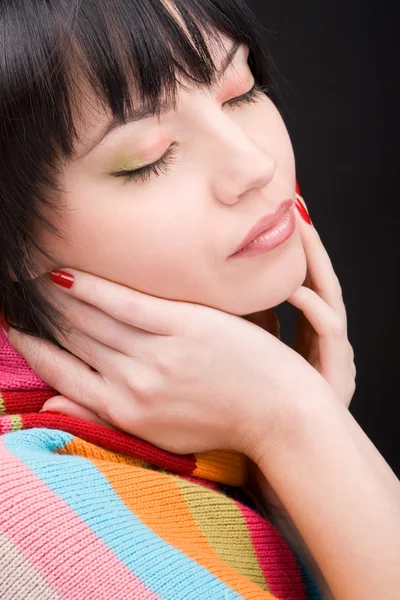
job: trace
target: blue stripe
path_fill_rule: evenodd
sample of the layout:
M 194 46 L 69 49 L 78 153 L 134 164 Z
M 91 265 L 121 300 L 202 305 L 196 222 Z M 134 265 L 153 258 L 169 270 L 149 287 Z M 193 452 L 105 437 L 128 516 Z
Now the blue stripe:
M 26 465 L 51 489 L 71 507 L 91 529 L 140 580 L 162 600 L 213 598 L 213 600 L 243 600 L 241 596 L 207 570 L 159 537 L 128 509 L 102 473 L 87 459 L 77 456 L 52 454 L 69 443 L 74 437 L 70 434 L 62 431 L 41 428 L 5 434 L 4 440 L 8 449 Z
M 305 563 L 300 557 L 297 553 L 292 550 L 293 553 L 298 563 L 301 573 L 302 580 L 305 586 L 305 591 L 307 600 L 324 600 L 324 598 L 320 591 L 318 586 Z

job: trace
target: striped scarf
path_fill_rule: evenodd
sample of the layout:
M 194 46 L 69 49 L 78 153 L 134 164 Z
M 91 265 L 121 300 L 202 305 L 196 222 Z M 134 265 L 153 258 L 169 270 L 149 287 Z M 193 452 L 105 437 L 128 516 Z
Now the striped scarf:
M 322 598 L 305 567 L 278 531 L 267 519 L 256 499 L 246 492 L 249 460 L 240 453 L 218 450 L 187 455 L 172 454 L 137 437 L 96 424 L 50 412 L 39 412 L 45 401 L 56 393 L 37 377 L 23 358 L 9 344 L 0 329 L 0 600 L 7 600 L 241 600 L 301 600 Z

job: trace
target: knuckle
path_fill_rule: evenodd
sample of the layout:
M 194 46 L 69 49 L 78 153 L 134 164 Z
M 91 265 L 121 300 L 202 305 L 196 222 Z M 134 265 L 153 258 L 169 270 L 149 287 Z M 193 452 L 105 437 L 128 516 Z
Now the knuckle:
M 330 325 L 329 330 L 330 335 L 331 335 L 336 338 L 342 338 L 346 336 L 346 326 L 343 320 L 338 316 L 337 315 L 334 319 L 333 317 Z
M 340 305 L 338 304 L 343 305 L 344 303 L 343 292 L 338 280 L 336 276 L 335 275 L 335 280 L 329 290 L 329 295 L 332 299 L 335 304 Z
M 153 365 L 156 371 L 162 375 L 167 378 L 172 378 L 176 370 L 172 360 L 167 357 L 158 357 L 154 360 Z
M 149 359 L 152 367 L 156 374 L 160 376 L 162 380 L 168 379 L 172 380 L 174 378 L 184 369 L 186 357 L 190 354 L 190 348 L 188 344 L 184 346 L 180 343 L 175 338 L 167 337 L 158 346 L 157 351 L 152 352 Z
M 131 373 L 126 374 L 125 380 L 128 387 L 132 393 L 133 397 L 140 403 L 146 403 L 158 397 L 160 392 L 160 387 L 155 376 L 149 372 L 141 373 Z
M 342 288 L 339 285 L 338 287 L 339 289 L 337 290 L 335 294 L 337 303 L 344 304 L 344 300 Z
M 178 378 L 188 367 L 188 361 L 192 360 L 193 356 L 193 342 L 191 343 L 187 339 L 183 344 L 181 339 L 177 340 L 173 338 L 169 338 L 163 348 L 163 352 L 156 357 L 156 365 L 159 373 L 168 378 Z
M 343 292 L 341 284 L 339 279 L 336 273 L 333 274 L 334 283 L 337 293 L 340 297 L 343 297 Z
M 130 370 L 126 371 L 128 372 L 122 372 L 122 379 L 124 384 L 127 388 L 133 392 L 136 388 L 137 387 L 138 379 L 137 375 Z

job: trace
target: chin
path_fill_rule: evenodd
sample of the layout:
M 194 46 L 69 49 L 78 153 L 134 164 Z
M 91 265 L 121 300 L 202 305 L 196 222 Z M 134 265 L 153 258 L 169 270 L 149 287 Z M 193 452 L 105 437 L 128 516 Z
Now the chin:
M 229 299 L 221 309 L 227 312 L 241 316 L 269 309 L 279 305 L 288 299 L 304 283 L 307 272 L 307 263 L 302 245 L 295 244 L 273 262 L 266 267 L 259 264 L 257 268 L 251 269 L 247 272 L 245 280 L 236 292 L 230 295 Z

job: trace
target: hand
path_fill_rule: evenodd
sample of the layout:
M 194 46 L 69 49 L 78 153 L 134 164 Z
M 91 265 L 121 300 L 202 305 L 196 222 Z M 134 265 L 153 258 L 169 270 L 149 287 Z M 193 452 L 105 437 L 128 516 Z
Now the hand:
M 307 260 L 307 277 L 304 285 L 287 300 L 301 311 L 298 319 L 295 350 L 305 358 L 327 381 L 343 404 L 348 407 L 355 391 L 355 380 L 356 370 L 354 362 L 354 353 L 347 336 L 347 317 L 340 285 L 328 255 L 315 228 L 297 215 L 298 225 Z M 250 491 L 263 497 L 269 517 L 282 532 L 292 539 L 292 526 L 290 517 L 281 501 L 257 465 L 251 462 L 249 487 Z
M 241 318 L 205 306 L 156 298 L 90 274 L 66 268 L 75 277 L 71 289 L 60 288 L 49 280 L 50 292 L 54 292 L 64 314 L 72 328 L 66 336 L 57 333 L 56 338 L 65 350 L 59 348 L 51 342 L 24 335 L 10 328 L 8 337 L 11 343 L 24 357 L 38 375 L 61 395 L 46 402 L 45 408 L 74 416 L 83 408 L 86 416 L 92 414 L 104 422 L 176 453 L 186 453 L 218 449 L 233 449 L 255 457 L 259 447 L 273 441 L 280 415 L 302 395 L 307 398 L 311 393 L 320 394 L 325 383 L 322 377 L 296 352 L 259 327 Z
M 298 217 L 298 225 L 307 259 L 307 275 L 305 283 L 287 300 L 301 310 L 296 330 L 296 339 L 295 350 L 305 358 L 326 380 L 346 407 L 348 408 L 355 391 L 356 368 L 354 361 L 354 352 L 347 335 L 347 317 L 340 284 L 334 270 L 328 254 L 315 228 L 307 223 L 302 219 Z M 304 204 L 303 199 L 297 194 L 298 199 Z

